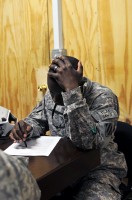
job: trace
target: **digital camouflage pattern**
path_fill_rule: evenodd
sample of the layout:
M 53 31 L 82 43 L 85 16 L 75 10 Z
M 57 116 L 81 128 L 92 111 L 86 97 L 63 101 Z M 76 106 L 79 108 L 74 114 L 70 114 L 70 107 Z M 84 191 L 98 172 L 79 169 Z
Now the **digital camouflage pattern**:
M 41 195 L 41 194 L 35 179 L 33 177 L 30 171 L 28 170 L 27 165 L 26 158 L 22 157 L 17 157 L 8 155 L 1 150 L 0 151 L 0 200 L 39 200 Z
M 62 92 L 64 106 L 55 105 L 48 90 L 43 99 L 39 104 L 25 120 L 29 124 L 34 128 L 30 136 L 41 135 L 50 129 L 51 135 L 65 137 L 69 137 L 74 144 L 78 147 L 84 149 L 100 149 L 101 155 L 101 166 L 95 170 L 91 172 L 88 176 L 84 178 L 82 182 L 82 186 L 79 193 L 76 198 L 81 200 L 85 199 L 92 200 L 97 199 L 108 200 L 117 200 L 121 198 L 119 189 L 120 181 L 126 174 L 127 169 L 126 164 L 124 157 L 122 153 L 118 151 L 117 145 L 113 142 L 114 134 L 117 125 L 117 121 L 119 116 L 119 110 L 117 97 L 113 93 L 110 89 L 97 83 L 84 78 L 84 85 L 80 87 L 74 89 L 68 92 Z

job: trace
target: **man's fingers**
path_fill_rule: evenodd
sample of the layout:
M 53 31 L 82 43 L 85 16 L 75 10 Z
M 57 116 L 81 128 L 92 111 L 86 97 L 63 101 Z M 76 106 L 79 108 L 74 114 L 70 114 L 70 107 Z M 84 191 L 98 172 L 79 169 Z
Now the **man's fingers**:
M 51 71 L 56 72 L 59 70 L 59 66 L 55 65 L 57 64 L 53 64 L 51 65 L 50 66 L 50 71 L 53 72 Z
M 48 71 L 48 76 L 52 78 L 57 79 L 58 77 L 57 73 L 49 72 Z
M 19 141 L 21 141 L 21 139 L 18 135 L 17 132 L 19 131 L 15 129 L 13 129 L 10 134 L 10 136 L 9 134 L 10 139 L 14 140 L 14 142 Z
M 19 132 L 20 130 L 19 134 L 22 134 L 22 138 L 25 139 L 26 139 L 26 138 L 29 134 L 32 129 L 33 129 L 32 126 L 31 126 L 22 120 L 18 122 L 19 124 Z
M 68 58 L 64 56 L 60 56 L 59 59 L 61 59 L 66 66 L 71 66 L 71 64 Z
M 30 131 L 32 131 L 33 127 L 32 129 L 32 126 L 29 125 L 28 124 L 26 129 L 28 134 Z
M 52 60 L 52 64 L 55 64 L 59 67 L 63 67 L 64 65 L 64 63 L 62 59 L 59 58 L 61 57 L 58 57 Z
M 15 139 L 12 132 L 9 134 L 9 138 L 15 141 Z
M 22 133 L 22 137 L 24 133 L 25 135 L 27 133 L 26 128 L 27 130 L 27 124 L 22 120 L 18 122 L 19 132 Z M 18 132 L 18 134 L 19 134 L 19 133 Z

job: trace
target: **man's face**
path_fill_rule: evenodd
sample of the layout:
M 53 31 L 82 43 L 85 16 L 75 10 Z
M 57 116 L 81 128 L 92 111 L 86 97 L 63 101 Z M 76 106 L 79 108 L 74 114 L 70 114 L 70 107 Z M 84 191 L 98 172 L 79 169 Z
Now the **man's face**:
M 54 79 L 50 77 L 47 78 L 48 87 L 50 91 L 51 96 L 54 102 L 59 105 L 63 105 L 63 101 L 61 93 L 63 90 L 62 89 L 58 84 L 55 79 Z

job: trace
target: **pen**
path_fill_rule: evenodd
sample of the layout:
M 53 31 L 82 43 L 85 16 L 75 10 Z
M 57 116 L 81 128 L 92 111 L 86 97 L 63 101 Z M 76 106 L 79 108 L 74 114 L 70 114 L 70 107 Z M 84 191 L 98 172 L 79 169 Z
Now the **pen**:
M 26 141 L 23 141 L 24 144 L 27 149 L 27 145 Z
M 24 142 L 22 138 L 21 138 L 26 148 L 27 146 L 27 144 L 25 140 Z M 22 132 L 19 122 L 18 121 L 18 125 L 21 132 Z M 20 136 L 19 135 L 19 137 L 20 137 Z

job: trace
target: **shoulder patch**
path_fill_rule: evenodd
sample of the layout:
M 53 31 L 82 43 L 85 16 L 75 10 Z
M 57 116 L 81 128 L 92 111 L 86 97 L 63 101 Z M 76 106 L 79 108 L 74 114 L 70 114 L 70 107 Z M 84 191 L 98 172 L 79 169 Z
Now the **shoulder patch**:
M 114 118 L 117 118 L 118 116 L 117 112 L 112 108 L 105 108 L 107 109 L 102 109 L 98 111 L 95 111 L 92 113 L 92 117 L 98 121 L 102 121 L 107 120 Z

